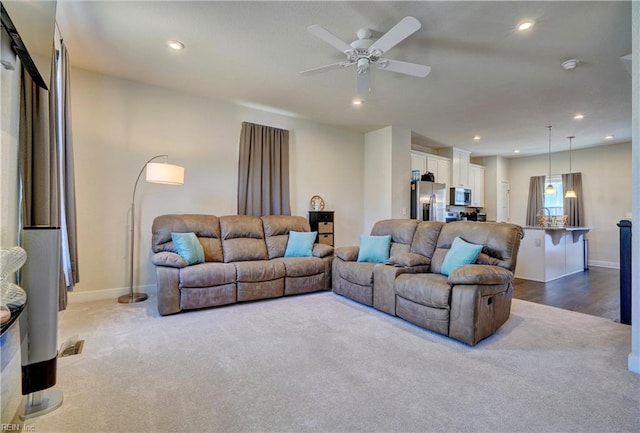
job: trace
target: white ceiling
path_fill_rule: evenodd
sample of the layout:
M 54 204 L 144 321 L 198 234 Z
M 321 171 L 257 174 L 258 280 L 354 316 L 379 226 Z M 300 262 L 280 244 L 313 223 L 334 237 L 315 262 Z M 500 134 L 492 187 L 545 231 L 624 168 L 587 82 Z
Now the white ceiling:
M 574 134 L 573 148 L 631 141 L 631 75 L 619 58 L 631 52 L 631 2 L 459 2 L 455 1 L 399 2 L 330 2 L 104 1 L 58 1 L 57 20 L 74 66 L 120 77 L 274 111 L 365 132 L 393 124 L 411 129 L 416 143 L 432 147 L 455 146 L 472 151 L 472 156 L 500 155 L 512 157 L 516 148 L 524 155 L 548 152 L 548 125 L 552 125 L 552 151 L 569 149 L 566 137 Z M 357 109 L 350 104 L 355 95 L 356 69 L 348 68 L 305 77 L 299 71 L 345 60 L 344 54 L 307 32 L 307 27 L 318 23 L 348 43 L 354 40 L 356 31 L 366 26 L 381 35 L 407 15 L 417 17 L 423 28 L 386 53 L 385 57 L 428 65 L 433 69 L 426 78 L 418 78 L 372 69 L 373 92 L 365 97 L 365 104 Z M 538 22 L 530 32 L 516 33 L 516 24 L 527 17 Z M 165 46 L 168 39 L 178 39 L 186 45 L 185 51 L 173 52 Z M 571 57 L 581 61 L 575 70 L 565 71 L 560 64 Z M 573 120 L 574 113 L 585 113 L 582 121 Z M 614 140 L 604 141 L 604 135 L 614 134 Z M 476 134 L 483 138 L 478 142 L 471 139 Z

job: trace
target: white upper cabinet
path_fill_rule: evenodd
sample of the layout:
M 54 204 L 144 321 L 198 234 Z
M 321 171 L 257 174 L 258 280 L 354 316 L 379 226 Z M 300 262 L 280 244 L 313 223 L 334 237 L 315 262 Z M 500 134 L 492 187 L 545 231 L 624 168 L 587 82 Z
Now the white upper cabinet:
M 411 151 L 411 170 L 419 170 L 421 176 L 423 174 L 428 170 L 427 159 L 427 154 L 415 151 Z
M 428 155 L 427 162 L 427 167 L 428 171 L 434 173 L 435 181 L 437 183 L 441 183 L 446 184 L 448 187 L 450 183 L 450 168 L 451 164 L 449 159 L 437 156 Z
M 452 186 L 470 188 L 469 179 L 470 152 L 452 147 Z
M 484 207 L 485 197 L 485 168 L 486 167 L 474 164 L 469 164 L 469 169 L 468 173 L 469 181 L 469 186 L 471 190 L 471 206 L 478 207 Z
M 411 151 L 411 170 L 420 170 L 420 175 L 430 172 L 434 174 L 435 182 L 450 185 L 450 173 L 451 161 L 447 158 L 436 155 L 429 154 L 417 151 Z

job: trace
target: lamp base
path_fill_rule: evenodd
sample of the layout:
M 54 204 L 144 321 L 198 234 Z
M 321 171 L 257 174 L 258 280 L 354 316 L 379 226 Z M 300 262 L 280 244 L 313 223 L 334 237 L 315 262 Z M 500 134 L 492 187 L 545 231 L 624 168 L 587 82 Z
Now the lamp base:
M 140 302 L 145 300 L 148 299 L 148 295 L 144 293 L 130 293 L 132 294 L 123 295 L 118 298 L 118 302 L 127 304 Z
M 24 402 L 21 407 L 19 413 L 20 420 L 27 420 L 53 411 L 62 405 L 63 401 L 63 395 L 61 390 L 47 390 L 45 391 L 40 391 L 29 394 L 24 398 Z

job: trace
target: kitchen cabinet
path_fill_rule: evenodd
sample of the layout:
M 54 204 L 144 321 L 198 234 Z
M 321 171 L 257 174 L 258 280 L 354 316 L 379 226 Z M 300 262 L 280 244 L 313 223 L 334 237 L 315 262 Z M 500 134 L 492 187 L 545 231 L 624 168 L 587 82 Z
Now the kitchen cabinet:
M 469 175 L 470 153 L 471 152 L 456 148 L 451 148 L 451 155 L 452 166 L 451 175 L 451 186 L 469 188 Z
M 450 172 L 451 174 L 451 160 L 448 158 L 417 151 L 411 151 L 411 170 L 419 170 L 421 175 L 427 172 L 427 171 L 433 173 L 435 182 L 445 184 L 447 188 L 451 185 Z M 447 191 L 446 198 L 446 204 L 449 204 L 449 195 Z
M 427 170 L 434 173 L 435 181 L 437 183 L 442 183 L 447 185 L 447 188 L 450 184 L 450 168 L 451 164 L 449 159 L 437 156 L 429 155 L 427 157 Z
M 486 167 L 474 164 L 469 164 L 468 176 L 469 180 L 469 187 L 471 190 L 471 206 L 478 207 L 484 207 L 485 195 L 485 168 Z
M 411 170 L 419 170 L 420 175 L 425 174 L 427 171 L 433 173 L 435 178 L 435 182 L 439 183 L 443 183 L 449 186 L 450 182 L 450 165 L 451 167 L 450 159 L 440 156 L 417 151 L 411 151 Z
M 412 151 L 411 154 L 411 170 L 419 170 L 420 175 L 424 174 L 428 170 L 427 159 L 427 154 L 422 152 Z

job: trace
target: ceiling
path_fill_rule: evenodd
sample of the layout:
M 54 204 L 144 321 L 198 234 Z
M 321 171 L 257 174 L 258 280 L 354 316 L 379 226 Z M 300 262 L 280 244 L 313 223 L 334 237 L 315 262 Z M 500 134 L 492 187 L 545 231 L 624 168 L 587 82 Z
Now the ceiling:
M 121 1 L 57 1 L 57 20 L 74 66 L 98 72 L 364 132 L 395 124 L 413 130 L 415 143 L 430 147 L 458 147 L 472 151 L 472 156 L 502 155 L 507 156 L 540 154 L 548 151 L 548 125 L 552 125 L 552 151 L 568 150 L 570 134 L 575 148 L 631 141 L 631 74 L 620 58 L 631 53 L 631 2 L 477 2 L 440 1 L 412 2 L 315 2 Z M 423 79 L 372 68 L 373 92 L 365 95 L 363 105 L 355 108 L 351 103 L 356 95 L 356 70 L 352 67 L 310 76 L 300 76 L 301 71 L 345 60 L 345 55 L 308 32 L 306 27 L 317 23 L 348 43 L 356 39 L 356 30 L 367 27 L 380 36 L 406 16 L 415 16 L 423 27 L 386 53 L 384 57 L 428 65 L 433 70 Z M 537 21 L 529 32 L 516 32 L 516 24 L 526 18 Z M 182 41 L 187 48 L 178 52 L 170 50 L 165 43 L 172 38 Z M 564 70 L 560 64 L 571 57 L 580 60 L 576 70 Z M 584 120 L 575 121 L 573 115 L 584 112 Z

